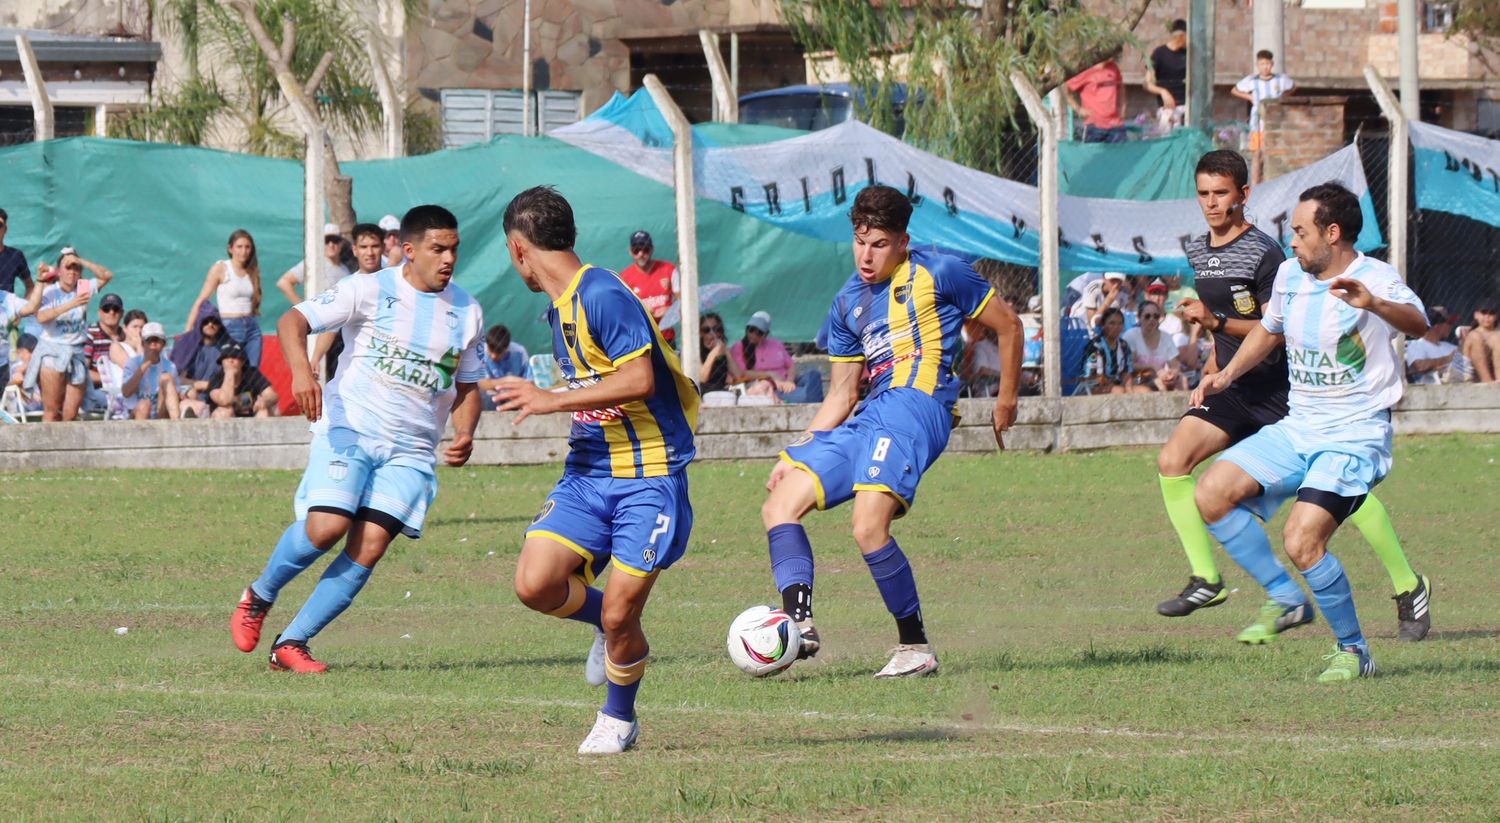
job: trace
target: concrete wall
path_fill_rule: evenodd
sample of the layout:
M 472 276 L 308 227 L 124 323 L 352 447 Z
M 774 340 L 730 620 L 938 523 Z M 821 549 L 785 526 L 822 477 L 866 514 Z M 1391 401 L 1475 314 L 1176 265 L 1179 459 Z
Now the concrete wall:
M 57 425 L 26 424 L 0 427 L 0 470 L 162 468 L 302 469 L 309 433 L 300 417 L 268 420 L 115 422 Z M 1036 397 L 1022 399 L 1016 427 L 1005 436 L 1008 448 L 1045 451 L 1157 445 L 1165 441 L 1185 407 L 1185 394 L 1071 398 L 1055 402 Z M 697 439 L 700 459 L 769 459 L 805 428 L 815 410 L 812 406 L 704 409 Z M 1410 387 L 1394 418 L 1398 434 L 1500 433 L 1500 391 L 1491 385 Z M 507 415 L 485 413 L 477 433 L 474 464 L 558 464 L 566 454 L 567 418 L 534 418 L 514 427 Z M 993 453 L 988 400 L 966 400 L 960 403 L 963 421 L 950 440 L 949 453 Z

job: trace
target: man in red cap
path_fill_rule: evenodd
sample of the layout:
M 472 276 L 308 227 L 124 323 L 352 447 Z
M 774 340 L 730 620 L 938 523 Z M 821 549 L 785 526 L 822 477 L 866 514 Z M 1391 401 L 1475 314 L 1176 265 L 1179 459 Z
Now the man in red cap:
M 676 302 L 680 294 L 680 280 L 677 268 L 669 262 L 654 259 L 654 246 L 651 235 L 643 230 L 637 230 L 630 236 L 630 253 L 633 263 L 618 274 L 636 296 L 644 302 L 658 325 L 669 307 Z M 674 338 L 674 331 L 663 329 L 663 337 L 670 343 Z

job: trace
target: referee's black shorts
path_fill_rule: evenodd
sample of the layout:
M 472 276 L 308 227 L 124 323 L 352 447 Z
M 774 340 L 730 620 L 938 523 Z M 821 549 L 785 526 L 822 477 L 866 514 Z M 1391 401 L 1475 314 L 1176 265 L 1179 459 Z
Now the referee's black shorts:
M 1236 383 L 1224 392 L 1206 398 L 1204 406 L 1191 408 L 1183 415 L 1202 419 L 1229 434 L 1231 446 L 1258 432 L 1261 428 L 1279 421 L 1288 414 L 1287 388 L 1283 385 L 1244 385 Z

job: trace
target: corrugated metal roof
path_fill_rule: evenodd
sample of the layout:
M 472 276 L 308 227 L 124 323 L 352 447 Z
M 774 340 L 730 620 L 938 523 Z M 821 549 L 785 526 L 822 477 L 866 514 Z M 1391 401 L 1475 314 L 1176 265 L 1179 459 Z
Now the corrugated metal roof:
M 160 44 L 153 41 L 61 34 L 44 30 L 0 27 L 0 62 L 12 62 L 20 60 L 14 36 L 23 33 L 29 38 L 39 63 L 138 62 L 155 63 L 160 60 L 162 52 Z

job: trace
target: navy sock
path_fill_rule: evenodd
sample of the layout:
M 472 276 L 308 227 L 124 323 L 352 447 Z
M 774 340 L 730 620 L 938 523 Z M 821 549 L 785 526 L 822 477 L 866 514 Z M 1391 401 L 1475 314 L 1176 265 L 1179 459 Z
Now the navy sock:
M 602 608 L 603 592 L 599 589 L 586 585 L 584 602 L 577 611 L 567 616 L 568 619 L 586 623 L 596 628 L 602 628 Z
M 811 547 L 803 526 L 794 523 L 778 525 L 767 531 L 772 570 L 776 587 L 783 595 L 783 608 L 795 621 L 804 621 L 812 617 L 812 590 L 814 579 L 814 562 Z
M 920 615 L 920 602 L 912 571 L 906 557 L 893 537 L 884 547 L 864 557 L 888 610 L 896 619 L 901 636 L 900 643 L 927 643 Z
M 347 608 L 369 578 L 372 569 L 358 564 L 345 553 L 340 553 L 325 572 L 306 603 L 281 636 L 282 640 L 293 640 L 305 642 L 314 636 Z
M 1237 505 L 1221 520 L 1208 525 L 1208 530 L 1225 548 L 1226 553 L 1266 590 L 1270 598 L 1286 608 L 1306 603 L 1306 597 L 1276 556 L 1265 532 L 1248 509 Z
M 1340 562 L 1330 553 L 1326 553 L 1321 560 L 1303 573 L 1318 605 L 1341 646 L 1356 646 L 1368 652 L 1368 645 L 1362 634 L 1355 607 L 1350 584 Z
M 305 520 L 298 520 L 289 525 L 280 538 L 263 573 L 251 586 L 257 596 L 264 600 L 274 602 L 281 589 L 324 553 L 310 542 L 307 536 Z
M 635 717 L 635 700 L 648 658 L 644 657 L 628 665 L 620 666 L 606 656 L 607 691 L 605 703 L 601 710 L 606 715 L 625 721 L 633 721 Z

